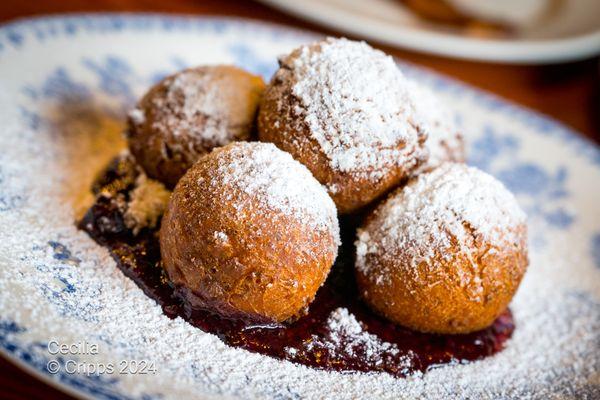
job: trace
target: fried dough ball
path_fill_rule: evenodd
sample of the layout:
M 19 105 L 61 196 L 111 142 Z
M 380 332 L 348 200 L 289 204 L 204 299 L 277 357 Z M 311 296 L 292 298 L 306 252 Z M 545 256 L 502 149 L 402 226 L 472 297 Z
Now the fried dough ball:
M 473 332 L 489 326 L 506 308 L 518 287 L 528 265 L 527 246 L 527 231 L 525 215 L 510 192 L 497 180 L 478 169 L 461 164 L 447 163 L 430 172 L 425 173 L 394 193 L 376 209 L 358 231 L 356 245 L 356 278 L 362 298 L 374 311 L 396 323 L 419 331 L 449 334 Z
M 427 135 L 425 146 L 428 151 L 429 155 L 428 159 L 415 170 L 413 174 L 415 176 L 438 167 L 445 162 L 453 162 L 462 163 L 466 161 L 465 146 L 463 136 L 454 120 L 453 116 L 443 102 L 431 91 L 411 80 L 410 86 L 415 112 L 415 118 L 418 122 L 418 125 L 424 130 Z
M 225 317 L 266 322 L 281 322 L 294 319 L 303 314 L 327 276 L 336 256 L 339 243 L 339 230 L 335 205 L 325 190 L 302 164 L 271 144 L 255 142 L 237 142 L 215 150 L 198 161 L 177 184 L 163 219 L 160 234 L 160 245 L 163 264 L 169 277 L 184 295 L 191 306 L 215 312 Z
M 301 47 L 279 60 L 280 67 L 267 87 L 260 106 L 258 121 L 259 140 L 276 144 L 306 166 L 321 183 L 325 185 L 341 213 L 349 213 L 362 208 L 409 176 L 426 157 L 427 153 L 423 146 L 426 136 L 416 124 L 410 98 L 408 81 L 402 74 L 392 58 L 362 42 L 331 38 Z
M 263 79 L 233 66 L 219 65 L 192 68 L 179 72 L 164 79 L 151 88 L 129 115 L 128 124 L 128 142 L 130 150 L 149 177 L 157 179 L 172 188 L 189 167 L 195 163 L 199 157 L 209 152 L 214 148 L 236 141 L 249 139 L 254 128 L 254 122 L 259 102 L 265 86 Z

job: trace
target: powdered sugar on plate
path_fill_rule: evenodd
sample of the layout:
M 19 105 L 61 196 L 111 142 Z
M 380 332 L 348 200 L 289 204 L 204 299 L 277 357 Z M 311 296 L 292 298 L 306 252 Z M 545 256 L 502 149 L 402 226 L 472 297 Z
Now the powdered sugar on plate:
M 357 353 L 366 363 L 378 365 L 388 362 L 397 362 L 394 356 L 398 355 L 399 349 L 397 345 L 383 341 L 375 335 L 367 332 L 355 316 L 345 308 L 338 308 L 332 311 L 327 321 L 328 335 L 324 338 L 315 335 L 300 348 L 290 348 L 286 349 L 291 356 L 300 355 L 302 350 L 308 350 L 321 349 L 327 352 L 328 357 L 334 360 L 346 357 L 356 357 Z M 401 365 L 396 366 L 400 369 L 404 366 L 408 371 L 411 366 L 411 353 L 401 356 Z

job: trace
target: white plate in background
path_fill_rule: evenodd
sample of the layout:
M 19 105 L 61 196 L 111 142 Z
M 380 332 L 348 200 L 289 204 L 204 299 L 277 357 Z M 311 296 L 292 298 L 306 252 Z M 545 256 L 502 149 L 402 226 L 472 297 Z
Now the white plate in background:
M 536 64 L 561 62 L 586 58 L 600 54 L 600 0 L 562 0 L 560 11 L 528 26 L 523 26 L 515 36 L 507 39 L 486 39 L 467 36 L 455 29 L 443 28 L 424 22 L 416 16 L 398 0 L 258 0 L 294 15 L 352 35 L 412 50 L 457 58 L 513 63 Z

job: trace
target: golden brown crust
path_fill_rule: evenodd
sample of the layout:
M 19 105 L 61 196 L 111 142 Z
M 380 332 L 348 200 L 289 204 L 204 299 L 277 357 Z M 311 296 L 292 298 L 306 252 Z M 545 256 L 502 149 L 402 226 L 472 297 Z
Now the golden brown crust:
M 423 174 L 404 188 L 397 191 L 375 209 L 358 231 L 356 279 L 362 298 L 373 310 L 392 321 L 419 331 L 449 334 L 473 332 L 489 326 L 505 310 L 517 289 L 528 265 L 527 248 L 527 229 L 522 212 L 509 192 L 490 176 L 461 164 L 445 164 L 435 171 Z
M 161 253 L 165 269 L 174 284 L 188 288 L 189 300 L 193 305 L 235 318 L 263 319 L 281 322 L 298 317 L 313 299 L 318 289 L 324 281 L 337 254 L 337 227 L 316 227 L 310 224 L 306 216 L 283 212 L 266 207 L 261 193 L 250 193 L 219 179 L 219 169 L 233 144 L 219 149 L 204 157 L 190 169 L 177 185 L 163 219 L 160 235 Z M 333 203 L 327 198 L 331 205 L 328 212 L 337 225 Z M 328 196 L 311 177 L 323 196 Z M 290 163 L 302 167 L 290 158 Z M 268 146 L 266 144 L 252 143 L 252 145 Z
M 224 145 L 232 141 L 249 139 L 254 128 L 254 121 L 258 106 L 265 84 L 261 77 L 252 74 L 233 66 L 220 65 L 190 68 L 170 76 L 153 86 L 130 115 L 128 122 L 128 142 L 131 151 L 148 176 L 159 180 L 172 188 L 189 167 L 201 156 L 209 152 L 215 147 Z
M 487 328 L 504 311 L 515 293 L 528 266 L 526 239 L 526 226 L 518 226 L 519 242 L 514 248 L 490 250 L 489 244 L 469 245 L 466 251 L 457 243 L 442 254 L 437 254 L 430 264 L 423 263 L 419 264 L 414 274 L 403 274 L 397 265 L 380 265 L 374 268 L 379 271 L 386 270 L 390 280 L 385 284 L 376 284 L 363 273 L 356 271 L 356 277 L 363 298 L 376 312 L 390 320 L 418 331 L 448 334 L 467 333 Z M 476 284 L 465 285 L 465 280 L 472 281 L 477 276 L 481 281 Z M 402 257 L 397 261 L 402 264 Z M 471 263 L 475 259 L 475 266 Z M 433 269 L 429 265 L 436 265 Z
M 272 84 L 266 91 L 260 106 L 258 121 L 259 140 L 273 143 L 279 148 L 290 153 L 297 160 L 306 165 L 318 181 L 326 186 L 340 213 L 345 214 L 357 211 L 386 193 L 408 175 L 405 166 L 391 166 L 384 176 L 374 181 L 366 175 L 341 171 L 331 168 L 329 161 L 314 138 L 311 137 L 309 127 L 301 123 L 301 129 L 297 131 L 294 126 L 281 122 L 294 117 L 291 110 L 298 105 L 296 100 L 288 94 L 281 94 L 281 90 Z M 282 97 L 287 98 L 290 103 L 283 111 L 278 107 L 278 102 Z
M 326 154 L 308 125 L 301 116 L 307 113 L 306 107 L 293 91 L 297 76 L 294 61 L 304 52 L 298 49 L 279 62 L 281 66 L 267 87 L 259 108 L 258 121 L 259 140 L 273 143 L 281 149 L 290 153 L 297 160 L 307 166 L 320 183 L 326 186 L 340 213 L 344 214 L 356 211 L 383 195 L 410 175 L 417 166 L 425 161 L 426 153 L 423 147 L 426 136 L 416 124 L 399 109 L 393 119 L 395 124 L 402 125 L 402 128 L 387 126 L 390 131 L 405 129 L 409 139 L 398 140 L 391 146 L 380 146 L 366 150 L 363 143 L 359 144 L 366 157 L 381 157 L 385 153 L 395 153 L 398 157 L 391 157 L 386 165 L 351 171 L 345 170 L 332 166 L 331 158 Z M 323 47 L 337 41 L 326 41 L 306 46 L 307 52 L 318 52 Z M 322 121 L 323 125 L 339 130 L 340 141 L 345 141 L 343 129 L 336 126 L 337 121 Z M 333 87 L 324 87 L 324 97 L 335 97 L 335 93 L 330 92 L 340 89 L 334 85 Z M 368 115 L 364 119 L 383 120 L 385 116 Z M 367 133 L 375 137 L 382 132 L 372 131 Z M 354 93 L 355 97 L 361 100 L 362 93 Z

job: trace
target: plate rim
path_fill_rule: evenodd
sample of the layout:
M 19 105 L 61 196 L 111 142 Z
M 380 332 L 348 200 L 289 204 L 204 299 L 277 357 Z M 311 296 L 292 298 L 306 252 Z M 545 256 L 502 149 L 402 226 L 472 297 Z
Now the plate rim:
M 521 40 L 481 39 L 447 35 L 433 30 L 420 31 L 400 26 L 390 26 L 374 19 L 363 18 L 358 14 L 340 9 L 326 3 L 320 6 L 327 11 L 319 12 L 316 8 L 306 7 L 300 2 L 281 0 L 257 0 L 260 2 L 291 15 L 354 35 L 367 37 L 372 40 L 418 52 L 466 60 L 496 62 L 501 63 L 534 65 L 539 64 L 547 64 L 581 60 L 600 54 L 600 28 L 592 32 L 561 39 L 545 40 Z
M 72 396 L 73 398 L 85 400 L 94 400 L 94 397 L 75 387 L 60 382 L 47 373 L 45 373 L 28 364 L 24 361 L 18 358 L 13 356 L 4 349 L 5 348 L 0 347 L 0 357 L 4 360 L 20 370 L 20 371 L 41 382 L 65 394 Z

